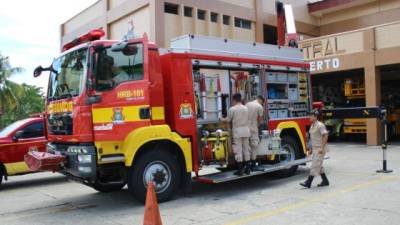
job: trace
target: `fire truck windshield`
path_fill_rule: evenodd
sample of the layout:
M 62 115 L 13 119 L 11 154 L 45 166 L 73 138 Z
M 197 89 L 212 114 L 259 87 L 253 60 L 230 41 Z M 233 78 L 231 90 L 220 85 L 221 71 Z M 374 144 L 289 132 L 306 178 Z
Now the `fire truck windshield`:
M 53 70 L 50 75 L 50 79 L 48 91 L 48 100 L 54 100 L 68 98 L 79 95 L 82 91 L 84 87 L 87 68 L 87 48 L 83 48 L 66 54 L 54 60 L 53 65 L 52 63 Z
M 138 80 L 142 80 L 144 75 L 143 66 L 143 44 L 137 43 L 129 44 L 122 49 L 116 50 L 110 47 L 106 48 L 102 51 L 98 53 L 97 61 L 97 65 L 95 70 L 96 78 L 96 89 L 99 91 L 109 90 L 122 83 L 127 81 Z

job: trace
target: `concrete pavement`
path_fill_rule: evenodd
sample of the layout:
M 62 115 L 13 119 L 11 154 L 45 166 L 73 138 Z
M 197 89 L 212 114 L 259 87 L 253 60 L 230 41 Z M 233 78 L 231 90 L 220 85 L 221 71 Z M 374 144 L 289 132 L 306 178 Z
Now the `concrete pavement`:
M 229 225 L 252 224 L 302 224 L 309 225 L 318 224 L 339 225 L 358 224 L 367 225 L 400 224 L 400 146 L 390 146 L 388 154 L 389 158 L 389 168 L 395 171 L 391 174 L 376 174 L 376 170 L 382 167 L 380 147 L 367 147 L 361 144 L 333 143 L 330 147 L 330 159 L 325 162 L 327 173 L 332 183 L 330 187 L 319 188 L 315 187 L 320 181 L 320 177 L 315 179 L 313 188 L 309 190 L 301 188 L 298 183 L 307 177 L 308 167 L 302 167 L 295 176 L 283 179 L 275 179 L 268 176 L 260 176 L 233 182 L 216 185 L 193 183 L 193 193 L 186 195 L 178 195 L 174 200 L 160 205 L 163 222 L 168 225 L 216 224 Z M 5 183 L 0 191 L 0 224 L 111 224 L 142 224 L 144 207 L 131 196 L 126 188 L 119 192 L 103 194 L 83 185 L 69 181 L 59 174 L 39 173 L 25 176 L 12 177 Z

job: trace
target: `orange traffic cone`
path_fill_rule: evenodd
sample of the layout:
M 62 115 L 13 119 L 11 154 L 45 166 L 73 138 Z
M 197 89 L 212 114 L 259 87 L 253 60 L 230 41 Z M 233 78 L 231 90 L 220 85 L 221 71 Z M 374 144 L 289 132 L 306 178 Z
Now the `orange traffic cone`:
M 149 182 L 147 189 L 146 201 L 145 205 L 144 220 L 143 225 L 162 225 L 162 223 L 156 195 L 154 186 L 153 182 Z

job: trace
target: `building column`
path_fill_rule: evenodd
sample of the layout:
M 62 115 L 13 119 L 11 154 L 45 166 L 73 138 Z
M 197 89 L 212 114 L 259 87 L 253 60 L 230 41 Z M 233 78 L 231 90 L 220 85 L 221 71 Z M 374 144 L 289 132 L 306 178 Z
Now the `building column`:
M 109 25 L 107 19 L 107 14 L 110 8 L 109 0 L 104 0 L 102 1 L 103 7 L 103 12 L 102 16 L 103 22 L 102 28 L 105 33 L 105 39 L 111 39 L 110 30 Z
M 185 5 L 181 4 L 180 3 L 178 12 L 179 16 L 178 14 L 179 18 L 179 23 L 180 29 L 179 36 L 184 34 L 184 6 Z
M 379 68 L 375 64 L 375 38 L 374 29 L 369 29 L 364 32 L 364 50 L 366 54 L 366 58 L 364 68 L 365 94 L 366 92 L 366 106 L 380 106 L 381 102 L 381 76 Z M 379 119 L 367 119 L 367 145 L 379 145 L 381 141 L 381 128 Z
M 218 15 L 218 35 L 219 37 L 223 37 L 223 15 L 224 14 L 220 13 Z
M 198 9 L 197 7 L 193 7 L 193 14 L 192 12 L 193 18 L 193 34 L 198 34 L 198 24 L 197 26 L 198 18 Z
M 263 14 L 263 1 L 261 0 L 254 0 L 255 11 L 256 13 L 255 32 L 255 41 L 260 43 L 264 43 L 264 26 L 263 19 L 264 21 Z
M 211 32 L 211 12 L 210 10 L 206 10 L 205 22 L 206 26 L 206 36 L 209 36 Z
M 150 40 L 155 42 L 158 46 L 159 47 L 167 47 L 165 41 L 164 10 L 164 0 L 151 0 L 149 1 L 150 7 L 150 31 L 149 38 Z
M 233 39 L 235 39 L 235 35 L 234 35 L 235 33 L 234 31 L 235 27 L 235 23 L 234 25 L 235 21 L 235 18 L 232 14 L 230 17 L 230 37 L 228 38 Z

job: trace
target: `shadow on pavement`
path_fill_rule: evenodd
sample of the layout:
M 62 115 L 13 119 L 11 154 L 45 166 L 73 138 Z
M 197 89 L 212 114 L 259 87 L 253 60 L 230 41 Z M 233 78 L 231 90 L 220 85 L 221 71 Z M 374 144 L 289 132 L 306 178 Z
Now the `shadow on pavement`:
M 174 206 L 184 207 L 182 202 L 191 201 L 189 200 L 195 198 L 214 201 L 235 198 L 235 196 L 241 196 L 245 193 L 251 194 L 253 192 L 265 191 L 271 188 L 287 185 L 287 183 L 294 181 L 302 181 L 309 172 L 304 167 L 298 169 L 298 171 L 294 176 L 286 178 L 275 178 L 268 175 L 263 175 L 247 178 L 240 180 L 218 184 L 207 184 L 195 182 L 193 184 L 192 192 L 187 194 L 179 193 L 171 201 L 159 204 L 161 207 L 166 206 Z M 123 190 L 110 193 L 105 193 L 95 192 L 92 194 L 84 194 L 73 198 L 63 199 L 73 205 L 76 205 L 78 210 L 80 205 L 90 205 L 91 207 L 100 207 L 104 212 L 120 210 L 122 214 L 124 210 L 130 211 L 136 208 L 142 210 L 143 204 L 136 200 L 131 194 L 126 187 Z
M 32 177 L 32 179 L 17 180 L 17 181 L 13 180 L 12 181 L 13 177 L 8 177 L 8 181 L 3 180 L 3 182 L 0 187 L 0 191 L 21 189 L 28 188 L 36 187 L 47 186 L 51 184 L 57 184 L 65 182 L 69 181 L 67 180 L 69 179 L 63 176 L 57 175 L 48 174 L 50 175 L 46 177 L 42 177 L 38 178 Z M 22 176 L 30 176 L 33 174 L 27 174 L 25 175 L 19 175 Z

